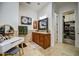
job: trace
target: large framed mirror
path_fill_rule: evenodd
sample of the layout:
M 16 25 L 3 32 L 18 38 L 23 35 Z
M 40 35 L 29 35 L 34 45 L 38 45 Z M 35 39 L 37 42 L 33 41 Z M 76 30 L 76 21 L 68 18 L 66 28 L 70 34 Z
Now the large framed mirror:
M 11 25 L 5 24 L 6 25 L 2 25 L 0 28 L 0 35 L 5 36 L 3 37 L 9 38 L 13 37 L 14 33 L 14 29 Z
M 48 18 L 45 18 L 38 21 L 38 30 L 47 30 L 48 32 Z

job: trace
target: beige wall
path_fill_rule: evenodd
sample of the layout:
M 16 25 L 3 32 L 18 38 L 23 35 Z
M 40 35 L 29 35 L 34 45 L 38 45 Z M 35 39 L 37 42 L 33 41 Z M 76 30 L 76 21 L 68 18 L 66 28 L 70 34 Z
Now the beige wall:
M 0 21 L 0 26 L 6 24 L 8 24 L 11 25 L 17 32 L 18 28 L 18 16 L 19 12 L 18 14 L 19 9 L 18 11 L 19 7 L 19 3 L 13 2 L 3 2 L 1 3 L 0 4 L 1 4 L 0 7 L 1 8 L 0 11 L 0 16 L 1 14 Z
M 19 25 L 24 25 L 22 24 L 21 23 L 21 16 L 25 16 L 33 18 L 32 19 L 32 25 L 25 25 L 23 26 L 28 26 L 28 31 L 34 30 L 33 29 L 33 21 L 36 20 L 37 20 L 37 12 L 32 10 L 29 6 L 28 8 L 25 4 L 21 5 L 23 4 L 19 5 Z

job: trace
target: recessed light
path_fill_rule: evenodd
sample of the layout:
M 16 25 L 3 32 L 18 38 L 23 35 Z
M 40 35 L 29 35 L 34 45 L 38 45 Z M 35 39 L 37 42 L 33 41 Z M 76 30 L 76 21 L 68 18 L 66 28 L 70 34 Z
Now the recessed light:
M 37 5 L 40 5 L 40 3 L 37 3 Z
M 31 2 L 26 2 L 27 4 L 31 4 Z

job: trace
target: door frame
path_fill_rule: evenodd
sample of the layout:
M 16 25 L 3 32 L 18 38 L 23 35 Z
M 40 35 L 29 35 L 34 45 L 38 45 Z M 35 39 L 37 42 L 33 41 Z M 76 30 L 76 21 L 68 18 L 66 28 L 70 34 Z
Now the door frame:
M 63 13 L 59 13 L 58 18 L 58 43 L 63 43 L 64 38 L 63 33 L 64 33 L 63 30 L 63 25 L 64 27 L 63 20 Z M 76 17 L 77 13 L 77 12 L 78 11 L 74 10 L 75 18 L 75 43 L 77 38 L 76 37 L 76 22 L 77 16 Z

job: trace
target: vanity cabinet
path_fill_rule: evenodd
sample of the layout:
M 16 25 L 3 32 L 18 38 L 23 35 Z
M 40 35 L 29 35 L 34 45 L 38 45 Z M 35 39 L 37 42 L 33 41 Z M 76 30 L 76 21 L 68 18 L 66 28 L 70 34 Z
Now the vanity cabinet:
M 36 32 L 32 32 L 32 41 L 36 43 L 45 49 L 49 47 L 50 47 L 50 33 L 44 33 Z

